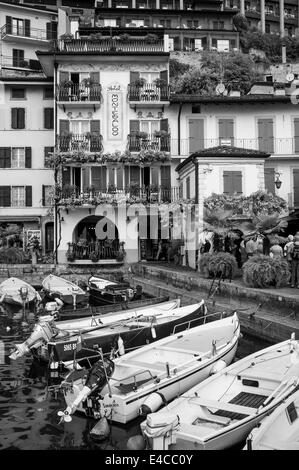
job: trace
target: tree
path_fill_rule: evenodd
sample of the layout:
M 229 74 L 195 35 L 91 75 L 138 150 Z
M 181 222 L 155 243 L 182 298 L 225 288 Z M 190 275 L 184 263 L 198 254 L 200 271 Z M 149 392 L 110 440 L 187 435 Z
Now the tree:
M 233 16 L 233 23 L 238 32 L 240 32 L 247 31 L 249 28 L 248 22 L 246 16 L 240 13 L 237 14 Z

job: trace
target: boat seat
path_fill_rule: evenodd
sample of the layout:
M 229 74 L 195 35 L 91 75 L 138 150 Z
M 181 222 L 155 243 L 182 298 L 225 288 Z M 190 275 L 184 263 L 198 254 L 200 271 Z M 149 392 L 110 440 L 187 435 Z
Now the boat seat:
M 254 369 L 250 370 L 251 369 L 244 371 L 244 373 L 240 375 L 241 379 L 248 379 L 246 378 L 253 380 L 253 379 L 258 380 L 267 380 L 271 381 L 280 382 L 282 381 L 282 374 L 280 373 L 270 372 L 272 373 L 265 371 L 254 371 Z
M 256 410 L 258 409 L 245 406 L 237 405 L 225 402 L 222 402 L 214 401 L 199 397 L 194 397 L 190 399 L 190 403 L 209 408 L 231 412 L 236 413 L 249 415 L 254 414 L 258 411 Z
M 161 365 L 154 363 L 148 363 L 141 361 L 136 361 L 128 359 L 126 363 L 126 365 L 130 366 L 131 365 L 135 365 L 142 368 L 152 370 L 152 369 L 163 372 L 166 372 L 166 367 L 165 365 Z

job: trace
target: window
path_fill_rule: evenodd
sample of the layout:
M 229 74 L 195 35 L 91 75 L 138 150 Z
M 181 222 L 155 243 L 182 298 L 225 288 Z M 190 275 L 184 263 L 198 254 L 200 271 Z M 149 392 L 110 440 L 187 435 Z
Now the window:
M 25 65 L 24 62 L 24 50 L 14 49 L 12 50 L 13 54 L 12 63 L 13 67 L 22 67 Z
M 11 161 L 11 168 L 25 168 L 25 148 L 23 147 L 19 148 L 12 148 Z
M 202 43 L 202 39 L 197 39 L 196 37 L 194 45 L 195 51 L 201 51 L 203 50 Z
M 140 72 L 140 78 L 144 78 L 145 79 L 147 83 L 153 83 L 154 81 L 155 80 L 160 78 L 160 73 L 158 72 Z
M 45 108 L 44 111 L 44 128 L 47 129 L 54 129 L 54 109 L 52 108 Z
M 86 133 L 90 131 L 90 127 L 89 120 L 71 120 L 70 123 L 70 132 L 76 135 L 81 135 Z
M 225 145 L 230 146 L 234 144 L 234 123 L 233 119 L 219 119 L 218 123 L 219 127 L 219 145 Z
M 11 98 L 14 99 L 26 99 L 25 88 L 12 88 L 11 91 Z
M 25 34 L 24 19 L 12 18 L 12 31 L 14 35 L 19 35 L 24 36 Z
M 217 40 L 217 50 L 220 52 L 229 52 L 229 40 Z
M 106 19 L 105 17 L 104 22 L 104 26 L 116 27 L 117 25 L 117 20 L 115 19 Z
M 54 147 L 44 147 L 44 167 L 47 168 L 51 168 L 51 164 L 50 161 L 51 157 L 50 157 L 49 153 L 53 153 L 54 151 Z
M 45 87 L 44 90 L 44 99 L 54 99 L 54 91 L 53 87 Z
M 213 29 L 216 30 L 223 30 L 224 28 L 224 21 L 213 21 Z
M 156 131 L 159 131 L 160 129 L 160 121 L 156 120 L 157 121 L 151 121 L 147 120 L 149 121 L 140 121 L 140 130 L 141 132 L 145 132 L 150 135 L 154 135 Z
M 24 129 L 25 127 L 25 108 L 12 108 L 11 111 L 11 128 L 14 129 Z
M 25 187 L 23 186 L 12 186 L 11 191 L 11 207 L 25 207 Z

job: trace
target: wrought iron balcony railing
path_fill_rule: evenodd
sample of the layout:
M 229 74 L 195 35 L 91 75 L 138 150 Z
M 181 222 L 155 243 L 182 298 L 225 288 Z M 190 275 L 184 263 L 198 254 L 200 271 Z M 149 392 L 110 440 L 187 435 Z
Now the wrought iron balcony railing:
M 78 39 L 73 39 L 67 40 L 61 39 L 55 42 L 59 51 L 68 52 L 75 52 L 79 53 L 90 52 L 102 53 L 113 52 L 128 52 L 132 53 L 161 52 L 165 52 L 164 39 L 160 38 L 152 42 L 150 42 L 143 38 L 137 39 L 129 39 L 125 41 L 113 38 L 102 38 L 97 40 L 93 40 L 90 38 L 82 38 Z
M 43 70 L 39 61 L 35 59 L 23 58 L 7 56 L 2 56 L 0 59 L 0 63 L 2 67 L 13 68 L 30 69 L 28 70 L 40 72 Z
M 148 150 L 159 151 L 170 152 L 170 135 L 161 135 L 161 137 L 157 137 L 156 135 L 152 135 L 148 134 L 147 136 L 139 137 L 137 133 L 136 135 L 128 135 L 128 149 L 133 152 L 138 152 L 142 150 Z
M 94 84 L 89 86 L 79 85 L 72 85 L 68 86 L 60 85 L 57 88 L 57 100 L 61 102 L 101 102 L 102 95 L 101 94 L 102 88 L 100 84 Z
M 94 135 L 89 133 L 81 134 L 73 134 L 71 133 L 66 135 L 60 135 L 58 138 L 58 144 L 59 150 L 64 152 L 71 151 L 81 150 L 82 151 L 99 152 L 103 150 L 102 139 L 102 135 Z
M 145 102 L 162 101 L 169 101 L 170 97 L 170 87 L 167 85 L 163 85 L 160 87 L 155 86 L 154 84 L 148 83 L 140 87 L 133 84 L 128 84 L 128 93 L 129 101 L 139 101 L 143 103 Z
M 96 253 L 98 260 L 105 260 L 114 259 L 118 256 L 120 248 L 120 243 L 118 239 L 113 240 L 98 240 L 94 242 L 81 241 L 74 243 L 68 243 L 68 253 L 72 256 L 73 260 L 90 260 L 92 254 Z
M 49 31 L 42 29 L 26 27 L 24 23 L 16 26 L 11 24 L 5 24 L 1 29 L 1 38 L 4 39 L 8 35 L 23 38 L 27 38 L 45 41 L 55 40 L 57 38 L 57 34 L 55 30 Z
M 138 184 L 133 184 L 123 189 L 119 189 L 110 186 L 100 189 L 90 188 L 82 191 L 79 187 L 73 187 L 62 189 L 59 198 L 60 200 L 59 205 L 66 206 L 80 206 L 84 205 L 89 206 L 94 206 L 102 203 L 120 203 L 124 202 L 139 203 L 167 203 L 179 201 L 182 197 L 182 192 L 180 187 L 165 187 L 153 185 L 147 186 L 141 186 Z

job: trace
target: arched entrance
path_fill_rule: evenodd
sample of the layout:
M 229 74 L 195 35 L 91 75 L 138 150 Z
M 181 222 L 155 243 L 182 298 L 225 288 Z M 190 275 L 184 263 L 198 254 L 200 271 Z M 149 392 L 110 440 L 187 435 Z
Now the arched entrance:
M 92 215 L 83 219 L 78 223 L 73 232 L 73 242 L 69 244 L 69 251 L 74 254 L 76 259 L 88 260 L 96 261 L 113 259 L 117 258 L 120 247 L 118 230 L 114 223 L 111 220 L 104 216 L 96 216 Z

